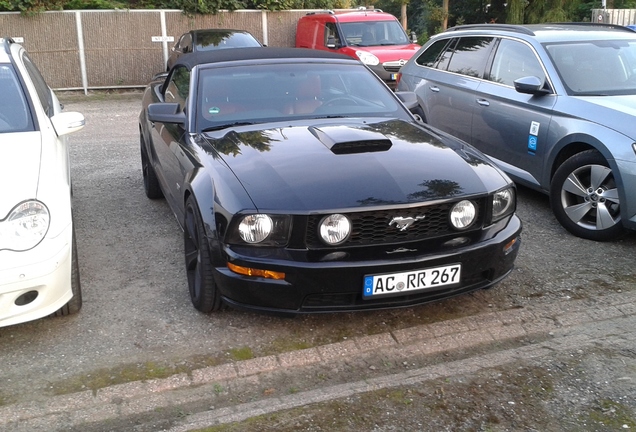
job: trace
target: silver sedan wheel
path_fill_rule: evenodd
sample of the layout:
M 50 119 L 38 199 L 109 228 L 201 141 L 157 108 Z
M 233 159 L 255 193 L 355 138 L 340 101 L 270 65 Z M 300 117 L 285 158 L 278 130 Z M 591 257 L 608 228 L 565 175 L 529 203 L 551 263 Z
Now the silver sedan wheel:
M 617 189 L 611 169 L 601 165 L 588 165 L 579 168 L 569 175 L 562 187 L 561 194 L 561 202 L 567 216 L 576 224 L 586 229 L 593 230 L 602 230 L 610 228 L 620 223 L 620 202 Z
M 617 238 L 624 230 L 622 224 L 620 212 L 620 196 L 614 173 L 605 158 L 598 152 L 594 150 L 587 150 L 572 156 L 560 165 L 553 176 L 550 188 L 550 200 L 554 214 L 563 227 L 576 236 L 587 239 L 598 241 L 607 241 Z

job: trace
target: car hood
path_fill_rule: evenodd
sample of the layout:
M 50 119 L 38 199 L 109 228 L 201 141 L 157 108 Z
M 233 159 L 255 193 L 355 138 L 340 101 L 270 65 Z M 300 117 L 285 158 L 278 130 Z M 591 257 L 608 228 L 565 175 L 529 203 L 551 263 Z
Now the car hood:
M 18 133 L 0 133 L 0 220 L 5 218 L 10 210 L 20 202 L 29 199 L 36 198 L 39 177 L 41 153 L 41 134 L 37 132 L 22 132 Z
M 631 95 L 624 95 L 620 96 L 616 96 L 576 97 L 581 103 L 578 115 L 592 122 L 600 124 L 615 130 L 636 140 L 636 122 L 633 121 L 636 116 L 636 109 L 635 96 Z
M 369 124 L 361 123 L 349 124 L 314 123 L 310 126 L 288 126 L 263 130 L 238 129 L 209 141 L 238 179 L 259 211 L 274 211 L 279 210 L 305 212 L 405 204 L 479 194 L 505 186 L 509 180 L 472 148 L 444 136 L 426 132 L 426 128 L 404 121 L 392 120 Z

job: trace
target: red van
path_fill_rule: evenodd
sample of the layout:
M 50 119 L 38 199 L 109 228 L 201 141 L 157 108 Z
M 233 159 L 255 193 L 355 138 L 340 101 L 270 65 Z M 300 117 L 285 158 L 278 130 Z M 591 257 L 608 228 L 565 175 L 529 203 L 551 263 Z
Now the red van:
M 360 60 L 370 68 L 392 88 L 396 85 L 395 79 L 400 68 L 421 47 L 410 39 L 395 16 L 385 13 L 378 9 L 372 10 L 361 9 L 352 11 L 333 11 L 311 12 L 301 18 L 297 24 L 296 39 L 296 47 L 335 51 Z

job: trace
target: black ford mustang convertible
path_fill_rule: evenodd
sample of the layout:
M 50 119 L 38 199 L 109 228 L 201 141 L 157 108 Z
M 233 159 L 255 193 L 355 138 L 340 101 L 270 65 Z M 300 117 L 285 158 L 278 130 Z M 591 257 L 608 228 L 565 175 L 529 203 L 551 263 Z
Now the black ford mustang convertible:
M 508 275 L 519 251 L 521 223 L 515 214 L 516 194 L 510 179 L 470 146 L 421 123 L 408 111 L 418 106 L 414 93 L 394 93 L 359 61 L 334 54 L 301 49 L 245 48 L 220 52 L 183 55 L 168 73 L 157 77 L 145 91 L 140 119 L 141 155 L 145 192 L 150 199 L 165 197 L 184 231 L 184 250 L 189 290 L 194 307 L 203 312 L 215 311 L 224 303 L 235 307 L 288 314 L 375 309 L 410 306 L 489 287 Z

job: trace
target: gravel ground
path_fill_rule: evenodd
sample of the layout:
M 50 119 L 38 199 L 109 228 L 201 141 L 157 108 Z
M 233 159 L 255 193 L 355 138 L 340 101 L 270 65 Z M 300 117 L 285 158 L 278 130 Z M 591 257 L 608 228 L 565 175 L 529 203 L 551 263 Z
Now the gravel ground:
M 182 261 L 182 234 L 165 201 L 146 200 L 141 181 L 137 124 L 141 94 L 101 94 L 88 96 L 72 94 L 60 95 L 67 111 L 76 110 L 86 114 L 87 128 L 71 137 L 75 211 L 84 301 L 83 310 L 75 316 L 41 320 L 0 329 L 0 409 L 32 403 L 40 406 L 57 395 L 100 389 L 126 382 L 166 378 L 178 373 L 192 374 L 194 370 L 346 341 L 370 335 L 382 335 L 423 325 L 442 326 L 454 320 L 482 316 L 493 312 L 535 310 L 582 301 L 593 311 L 609 296 L 634 293 L 636 284 L 633 255 L 636 237 L 633 233 L 614 243 L 593 243 L 568 235 L 553 218 L 546 196 L 520 187 L 518 212 L 524 223 L 522 247 L 514 273 L 495 288 L 432 304 L 392 311 L 310 316 L 288 319 L 227 310 L 209 316 L 198 313 L 190 304 Z M 599 342 L 581 349 L 556 350 L 554 355 L 508 363 L 467 373 L 340 398 L 255 419 L 258 430 L 591 430 L 615 430 L 636 429 L 636 354 L 634 346 L 621 341 Z M 317 372 L 346 383 L 364 375 L 353 358 L 350 366 Z M 143 419 L 114 425 L 96 424 L 93 430 L 134 430 L 131 424 L 152 425 Z M 283 385 L 287 393 L 300 392 L 311 384 L 301 376 Z M 242 402 L 219 390 L 214 397 L 227 397 L 225 403 Z M 226 430 L 250 430 L 244 423 L 233 426 Z M 462 348 L 446 354 L 454 360 Z M 433 359 L 417 360 L 423 367 Z

